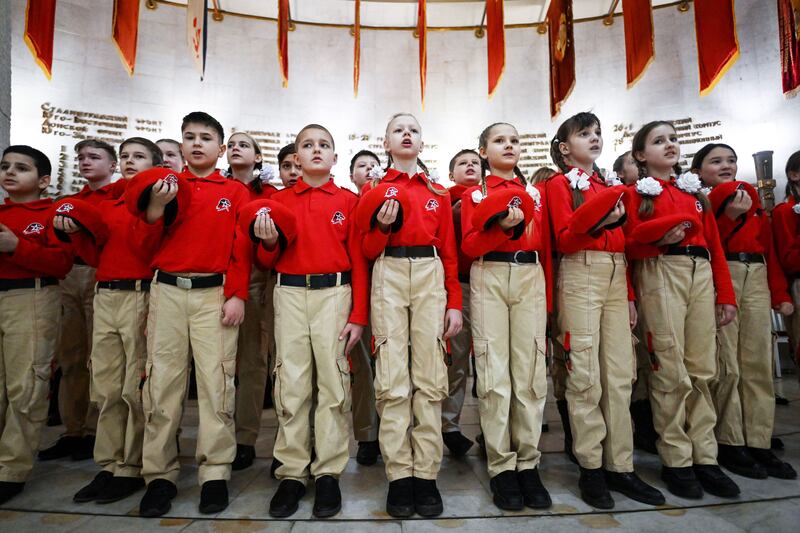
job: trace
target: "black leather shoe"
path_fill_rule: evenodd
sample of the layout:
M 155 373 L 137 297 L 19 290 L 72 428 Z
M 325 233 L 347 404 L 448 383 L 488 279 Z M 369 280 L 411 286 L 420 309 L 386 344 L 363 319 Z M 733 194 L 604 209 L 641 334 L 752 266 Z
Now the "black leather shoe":
M 0 505 L 1 505 L 8 501 L 16 495 L 22 492 L 24 488 L 25 482 L 16 482 L 0 481 Z
M 380 453 L 379 443 L 376 439 L 375 441 L 362 441 L 358 442 L 358 447 L 356 459 L 358 464 L 365 466 L 371 466 L 377 463 L 377 458 Z
M 113 477 L 112 473 L 104 470 L 98 473 L 90 483 L 79 490 L 73 497 L 73 501 L 76 503 L 84 503 L 96 500 L 105 490 L 108 484 Z
M 741 493 L 739 487 L 722 471 L 718 465 L 694 465 L 693 468 L 697 478 L 705 491 L 716 496 L 726 498 L 732 498 L 737 496 Z
M 521 470 L 517 474 L 519 483 L 523 496 L 525 506 L 535 509 L 546 509 L 552 507 L 552 502 L 549 493 L 543 485 L 540 478 L 538 468 Z
M 622 473 L 605 471 L 606 484 L 609 489 L 623 494 L 633 500 L 650 505 L 657 506 L 665 504 L 665 496 L 658 490 L 646 483 L 637 476 L 635 472 Z
M 452 432 L 443 433 L 443 442 L 450 452 L 451 456 L 456 457 L 464 457 L 473 445 L 473 441 L 464 436 L 460 431 L 454 431 Z
M 199 511 L 204 514 L 213 514 L 218 513 L 226 509 L 229 503 L 227 484 L 226 480 L 212 480 L 204 482 L 201 489 L 201 497 L 199 507 Z
M 231 466 L 232 470 L 237 471 L 245 469 L 252 465 L 256 455 L 254 446 L 237 444 L 236 455 Z
M 414 514 L 414 484 L 412 476 L 396 480 L 390 482 L 387 497 L 386 510 L 389 515 L 396 518 L 408 518 Z
M 764 467 L 769 476 L 781 479 L 797 479 L 797 473 L 789 463 L 782 461 L 768 449 L 749 448 L 749 451 L 754 460 Z
M 44 461 L 53 460 L 71 456 L 74 450 L 80 442 L 81 438 L 74 436 L 61 436 L 54 445 L 38 452 L 38 459 Z
M 316 479 L 315 499 L 313 509 L 313 515 L 318 518 L 327 518 L 336 515 L 341 509 L 341 494 L 339 484 L 337 479 L 330 475 L 326 475 Z
M 753 479 L 767 479 L 767 470 L 754 459 L 745 446 L 735 446 L 720 444 L 718 446 L 718 463 L 726 469 L 741 476 Z
M 658 434 L 655 430 L 653 421 L 651 404 L 649 400 L 639 400 L 631 403 L 630 408 L 631 418 L 634 426 L 633 437 L 634 448 L 641 450 L 651 454 L 657 454 L 656 442 L 658 438 Z
M 269 513 L 272 517 L 281 518 L 289 517 L 297 511 L 300 501 L 305 494 L 306 490 L 304 484 L 296 480 L 285 479 L 280 482 L 277 490 L 270 501 Z
M 578 466 L 578 462 L 573 450 L 573 441 L 569 417 L 567 401 L 565 400 L 557 400 L 556 404 L 562 423 L 564 435 L 564 450 L 569 460 Z
M 164 515 L 171 509 L 171 501 L 177 494 L 177 489 L 175 484 L 165 479 L 155 479 L 147 485 L 147 490 L 140 503 L 139 515 L 143 517 L 155 517 Z
M 93 457 L 93 453 L 95 442 L 95 436 L 91 435 L 88 435 L 80 438 L 77 442 L 70 455 L 73 461 L 80 461 L 94 458 Z
M 703 488 L 698 480 L 692 467 L 672 467 L 662 466 L 661 478 L 667 485 L 668 491 L 677 496 L 688 499 L 699 499 L 703 497 Z
M 443 511 L 443 503 L 439 492 L 435 480 L 429 480 L 413 477 L 413 490 L 414 508 L 416 513 L 423 517 L 428 518 L 435 517 L 441 515 Z
M 144 481 L 141 477 L 130 477 L 114 476 L 106 485 L 104 489 L 98 496 L 95 501 L 99 504 L 105 504 L 115 502 L 123 499 L 135 493 L 145 486 Z
M 490 486 L 493 497 L 493 501 L 496 506 L 502 510 L 517 511 L 523 509 L 524 505 L 524 499 L 515 470 L 508 470 L 500 473 L 490 479 Z
M 482 433 L 480 433 L 476 435 L 476 443 L 478 444 L 480 452 L 480 457 L 485 460 L 487 457 L 485 441 L 484 437 Z
M 606 482 L 603 470 L 601 468 L 593 469 L 586 469 L 581 466 L 580 471 L 579 486 L 581 497 L 584 502 L 593 507 L 600 509 L 612 509 L 614 506 L 614 501 L 609 492 Z
M 273 479 L 277 479 L 276 475 L 276 471 L 281 465 L 282 467 L 282 462 L 278 460 L 274 457 L 270 467 L 270 477 Z

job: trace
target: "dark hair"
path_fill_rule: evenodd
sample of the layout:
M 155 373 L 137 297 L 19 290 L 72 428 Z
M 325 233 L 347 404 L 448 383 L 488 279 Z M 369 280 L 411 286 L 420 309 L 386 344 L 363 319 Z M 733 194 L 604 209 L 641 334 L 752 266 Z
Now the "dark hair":
M 318 124 L 312 123 L 313 124 L 308 124 L 301 129 L 298 133 L 295 138 L 295 145 L 297 145 L 299 137 L 306 131 L 310 129 L 314 129 L 322 131 L 326 133 L 330 138 L 332 146 L 335 151 L 335 142 L 331 133 L 328 129 L 323 126 Z
M 480 159 L 478 152 L 472 149 L 462 149 L 457 153 L 453 156 L 449 163 L 449 171 L 451 174 L 454 172 L 457 159 L 463 155 L 468 154 L 473 154 Z
M 699 150 L 695 154 L 692 160 L 690 168 L 693 170 L 700 170 L 703 162 L 710 152 L 717 148 L 722 148 L 730 150 L 738 160 L 738 157 L 734 149 L 729 145 L 722 143 L 710 143 L 705 145 Z
M 531 184 L 536 184 L 544 182 L 550 179 L 553 175 L 557 174 L 557 171 L 549 167 L 538 167 L 532 175 L 530 180 Z
M 282 164 L 285 158 L 296 153 L 296 147 L 294 143 L 289 143 L 280 149 L 277 158 L 279 167 Z
M 788 158 L 785 169 L 787 179 L 787 183 L 785 191 L 787 199 L 791 196 L 795 202 L 800 202 L 800 183 L 791 181 L 788 175 L 791 172 L 800 172 L 800 150 L 795 152 Z
M 85 139 L 80 141 L 75 145 L 74 149 L 76 153 L 80 152 L 84 148 L 93 148 L 105 151 L 114 163 L 118 162 L 118 160 L 116 152 L 112 145 L 104 141 L 97 139 Z
M 163 154 L 160 148 L 153 142 L 147 139 L 140 137 L 133 137 L 126 139 L 120 144 L 119 149 L 120 157 L 123 150 L 128 144 L 139 144 L 145 147 L 150 152 L 153 166 L 159 166 L 163 164 Z
M 515 129 L 513 125 L 505 122 L 498 122 L 490 125 L 483 130 L 479 136 L 478 143 L 479 149 L 486 149 L 490 133 L 493 128 L 499 125 L 508 125 Z M 484 158 L 479 156 L 481 161 L 482 177 L 482 188 L 485 195 L 485 175 L 491 171 L 488 161 L 488 158 Z M 516 164 L 513 171 L 523 184 L 527 183 L 526 178 Z
M 628 151 L 617 157 L 613 164 L 612 169 L 615 173 L 619 174 L 623 170 L 626 157 L 630 156 L 632 152 Z
M 356 153 L 351 159 L 349 166 L 349 170 L 351 175 L 353 173 L 356 161 L 363 156 L 368 156 L 374 158 L 380 166 L 380 160 L 378 156 L 373 152 L 369 150 L 364 149 Z
M 262 155 L 261 149 L 257 141 L 248 133 L 242 131 L 238 131 L 233 133 L 229 136 L 228 141 L 235 135 L 244 135 L 252 145 L 256 155 Z M 260 176 L 255 176 L 247 185 L 257 194 L 262 194 L 263 186 Z M 263 167 L 262 161 L 256 161 L 253 168 L 260 171 Z M 232 169 L 229 164 L 227 171 L 228 176 L 232 176 Z
M 406 112 L 399 112 L 392 115 L 387 123 L 386 132 L 386 137 L 388 137 L 388 132 L 390 124 L 396 119 L 402 116 L 408 116 L 414 119 L 419 125 L 419 122 L 413 114 Z M 432 185 L 430 181 L 426 181 L 426 185 L 429 191 L 437 195 L 442 196 L 449 194 L 445 189 L 437 189 Z M 430 176 L 430 172 L 427 167 L 421 159 L 417 157 L 416 164 L 422 169 L 426 176 Z M 387 157 L 387 164 L 385 170 L 387 170 L 393 165 L 393 159 L 391 154 L 388 150 L 386 151 Z M 373 186 L 378 184 L 379 180 L 375 180 Z
M 51 175 L 52 167 L 50 160 L 44 153 L 28 145 L 10 145 L 3 152 L 3 156 L 10 153 L 21 154 L 29 157 L 34 160 L 34 165 L 37 170 L 38 177 L 40 177 Z
M 182 133 L 190 123 L 199 124 L 212 128 L 217 132 L 219 139 L 219 143 L 222 144 L 224 137 L 224 130 L 219 121 L 207 113 L 200 111 L 194 111 L 183 117 L 181 128 Z
M 567 142 L 569 137 L 578 132 L 594 125 L 601 126 L 599 118 L 594 114 L 590 112 L 580 112 L 564 121 L 559 127 L 553 139 L 551 140 L 550 151 L 551 158 L 561 172 L 566 173 L 569 169 L 559 148 L 560 143 Z M 571 188 L 573 209 L 577 209 L 584 201 L 583 192 L 577 189 Z

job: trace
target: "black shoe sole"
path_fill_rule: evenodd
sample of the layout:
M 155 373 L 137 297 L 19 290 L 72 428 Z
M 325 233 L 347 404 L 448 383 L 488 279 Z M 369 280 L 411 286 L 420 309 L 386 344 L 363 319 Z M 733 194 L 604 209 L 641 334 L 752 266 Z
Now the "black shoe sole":
M 772 477 L 777 479 L 792 480 L 797 479 L 797 472 L 789 473 L 785 473 L 779 470 L 772 470 L 768 469 L 767 471 L 768 477 Z
M 681 498 L 695 500 L 703 499 L 704 493 L 702 486 L 698 489 L 692 489 L 688 490 L 686 489 L 673 486 L 667 483 L 667 488 L 670 493 Z
M 502 510 L 509 511 L 520 511 L 525 507 L 524 502 L 521 497 L 519 504 L 511 503 L 505 501 L 495 494 L 493 497 L 493 502 L 495 506 Z
M 366 458 L 358 457 L 357 455 L 356 460 L 359 465 L 366 466 L 372 466 L 376 464 L 377 462 L 377 457 L 376 455 L 373 459 L 372 457 Z
M 704 492 L 722 498 L 731 499 L 740 497 L 740 491 L 727 493 L 722 491 L 710 490 L 705 485 L 703 488 Z
M 766 479 L 768 476 L 768 472 L 763 470 L 754 469 L 740 466 L 738 465 L 728 464 L 720 462 L 720 466 L 724 468 L 729 471 L 746 478 L 753 479 Z
M 415 509 L 416 513 L 422 517 L 429 518 L 440 516 L 443 512 L 443 503 L 433 505 L 415 505 Z
M 232 471 L 240 471 L 248 468 L 253 465 L 253 460 L 248 461 L 250 462 L 242 463 L 235 463 L 237 462 L 232 463 L 231 467 Z
M 586 504 L 598 509 L 609 510 L 614 508 L 615 504 L 614 500 L 609 501 L 599 500 L 586 496 L 582 491 L 581 493 L 581 498 Z
M 639 492 L 630 491 L 608 485 L 609 491 L 613 491 L 621 494 L 632 500 L 649 505 L 656 506 L 663 505 L 667 502 L 662 493 L 659 498 L 647 498 L 646 496 Z
M 395 518 L 407 518 L 413 516 L 415 510 L 413 505 L 405 506 L 394 506 L 386 505 L 386 513 Z
M 539 510 L 548 509 L 552 507 L 552 501 L 548 494 L 547 498 L 541 502 L 536 502 L 525 499 L 524 503 L 525 507 Z
M 215 514 L 220 512 L 224 510 L 228 507 L 228 503 L 223 504 L 219 504 L 215 503 L 216 504 L 199 505 L 199 512 L 203 514 Z
M 73 502 L 75 503 L 79 503 L 79 504 L 92 502 L 97 500 L 97 497 L 82 497 L 74 496 L 73 498 Z
M 171 507 L 171 503 L 168 503 L 165 508 L 161 509 L 146 509 L 144 510 L 140 509 L 139 516 L 142 517 L 157 517 L 162 516 L 170 511 Z
M 134 490 L 122 495 L 116 495 L 112 497 L 104 498 L 97 498 L 94 503 L 101 504 L 107 504 L 116 502 L 122 500 L 131 496 L 143 488 L 145 487 L 143 486 Z
M 331 517 L 335 515 L 341 511 L 341 504 L 337 505 L 339 506 L 329 508 L 325 508 L 319 509 L 315 507 L 311 510 L 314 517 L 319 518 L 327 518 Z

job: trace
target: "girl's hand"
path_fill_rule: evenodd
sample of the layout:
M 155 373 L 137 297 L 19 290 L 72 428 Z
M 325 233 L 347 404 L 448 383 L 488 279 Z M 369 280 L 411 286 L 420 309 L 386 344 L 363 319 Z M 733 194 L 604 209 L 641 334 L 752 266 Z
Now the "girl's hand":
M 510 207 L 508 210 L 508 215 L 499 221 L 500 227 L 504 230 L 508 230 L 516 226 L 524 221 L 524 217 L 523 213 L 521 209 L 517 207 Z
M 784 316 L 789 316 L 794 313 L 794 307 L 792 303 L 787 302 L 782 302 L 774 309 Z
M 752 206 L 752 200 L 749 194 L 744 190 L 738 190 L 735 194 L 734 199 L 729 202 L 725 210 L 725 215 L 731 219 L 734 220 L 744 213 L 746 213 Z
M 441 339 L 446 340 L 456 335 L 461 331 L 463 322 L 461 311 L 456 309 L 448 309 L 445 314 L 444 321 L 444 333 Z
M 274 222 L 269 215 L 265 213 L 257 216 L 254 225 L 254 235 L 261 240 L 265 249 L 269 250 L 273 250 L 278 242 L 279 234 L 275 225 Z
M 614 208 L 611 212 L 602 222 L 600 227 L 604 227 L 615 223 L 619 221 L 625 214 L 625 209 L 624 205 L 621 200 L 617 202 Z
M 389 233 L 391 225 L 396 221 L 399 210 L 399 202 L 392 199 L 390 199 L 384 202 L 377 216 L 378 226 L 381 232 L 385 233 Z
M 235 296 L 233 296 L 224 303 L 222 309 L 222 324 L 227 327 L 238 326 L 243 322 L 244 316 L 244 306 L 245 304 L 243 300 Z
M 56 215 L 53 220 L 53 222 L 55 229 L 62 231 L 68 234 L 72 234 L 80 231 L 80 227 L 70 218 L 62 215 Z
M 735 317 L 737 313 L 737 307 L 729 304 L 718 304 L 715 306 L 716 312 L 716 319 L 718 327 L 722 327 L 730 323 Z
M 0 252 L 7 253 L 14 252 L 19 242 L 19 239 L 13 231 L 4 225 L 0 223 Z
M 347 343 L 345 347 L 345 355 L 348 355 L 358 342 L 362 334 L 364 327 L 360 325 L 351 323 L 347 323 L 343 330 L 341 332 L 339 336 L 340 341 L 347 338 Z
M 628 302 L 629 314 L 629 322 L 631 330 L 635 328 L 638 321 L 638 314 L 635 303 L 636 302 L 630 301 Z
M 678 224 L 666 233 L 663 238 L 654 245 L 659 246 L 667 246 L 672 244 L 676 244 L 680 242 L 684 239 L 685 235 L 685 228 L 682 224 Z
M 176 183 L 172 184 L 160 179 L 152 186 L 150 193 L 150 200 L 152 205 L 163 208 L 176 197 L 178 190 L 178 184 Z

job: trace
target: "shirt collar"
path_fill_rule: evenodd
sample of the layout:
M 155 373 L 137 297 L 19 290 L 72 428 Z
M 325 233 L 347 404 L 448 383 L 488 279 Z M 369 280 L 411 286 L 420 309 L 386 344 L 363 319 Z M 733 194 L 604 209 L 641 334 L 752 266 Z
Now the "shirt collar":
M 183 178 L 190 180 L 204 180 L 212 182 L 221 183 L 227 182 L 227 178 L 221 175 L 218 169 L 215 169 L 214 172 L 207 176 L 203 177 L 199 177 L 195 175 L 186 167 L 184 171 L 179 175 Z
M 326 183 L 318 187 L 313 187 L 304 182 L 303 178 L 301 176 L 292 188 L 292 190 L 297 194 L 301 194 L 309 190 L 314 189 L 318 189 L 330 194 L 334 194 L 338 188 L 334 183 L 333 179 L 329 179 Z
M 428 183 L 428 179 L 424 173 L 420 172 L 417 173 L 412 176 L 410 176 L 406 173 L 393 168 L 389 168 L 386 173 L 382 181 L 396 181 L 401 178 L 410 179 L 416 178 L 420 180 L 424 183 Z
M 41 199 L 29 202 L 17 203 L 12 201 L 7 196 L 4 200 L 4 206 L 20 206 L 29 209 L 34 210 L 38 210 L 50 207 L 53 203 L 52 199 L 48 198 L 41 198 Z
M 516 176 L 510 180 L 495 175 L 491 175 L 486 176 L 486 183 L 488 187 L 493 188 L 503 185 L 516 186 L 520 187 L 524 189 L 525 187 L 520 181 L 518 177 Z

